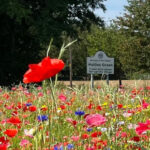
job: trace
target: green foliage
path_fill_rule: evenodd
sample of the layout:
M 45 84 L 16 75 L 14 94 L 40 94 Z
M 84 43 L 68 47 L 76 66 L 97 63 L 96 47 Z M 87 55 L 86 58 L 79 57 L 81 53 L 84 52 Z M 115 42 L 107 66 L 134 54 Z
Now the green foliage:
M 77 1 L 69 0 L 57 1 L 57 4 L 55 0 L 47 1 L 39 0 L 35 2 L 37 3 L 30 1 L 27 2 L 30 4 L 28 4 L 31 8 L 32 13 L 34 20 L 34 26 L 37 28 L 38 34 L 39 32 L 38 36 L 42 42 L 45 42 L 46 44 L 49 39 L 49 37 L 53 37 L 55 41 L 54 42 L 58 44 L 60 47 L 60 41 L 58 43 L 58 38 L 60 39 L 60 35 L 64 32 L 68 35 L 72 36 L 76 36 L 76 27 L 87 28 L 89 27 L 91 23 L 95 23 L 102 26 L 104 25 L 103 20 L 101 20 L 101 18 L 96 16 L 93 11 L 94 9 L 99 8 L 103 10 L 105 10 L 105 8 L 103 4 L 103 0 L 87 0 L 83 1 L 81 0 Z M 34 14 L 36 13 L 37 15 Z
M 5 14 L 11 18 L 11 19 L 15 18 L 15 22 L 16 21 L 20 23 L 21 23 L 22 19 L 28 19 L 29 17 L 30 14 L 31 16 L 31 10 L 27 7 L 24 5 L 23 1 L 21 2 L 18 1 L 20 0 L 10 0 L 12 1 L 8 0 L 1 0 L 0 3 L 0 14 Z
M 125 71 L 128 78 L 132 78 L 135 74 L 150 73 L 150 41 L 150 14 L 150 1 L 148 0 L 128 0 L 129 5 L 125 7 L 126 11 L 126 12 L 123 17 L 117 17 L 119 18 L 115 21 L 122 34 L 126 35 L 126 40 L 124 41 L 120 47 L 121 51 L 121 60 L 120 58 L 123 68 L 124 72 Z
M 61 1 L 47 0 L 38 0 L 34 1 L 30 0 L 1 0 L 0 3 L 0 43 L 1 47 L 0 64 L 1 68 L 0 77 L 0 85 L 8 85 L 11 83 L 17 83 L 22 80 L 22 76 L 26 70 L 29 63 L 34 63 L 39 61 L 41 57 L 45 56 L 45 51 L 44 51 L 47 47 L 50 38 L 53 38 L 54 40 L 53 52 L 52 57 L 58 56 L 58 51 L 63 42 L 62 40 L 62 36 L 64 33 L 76 39 L 77 35 L 76 28 L 79 27 L 83 29 L 87 29 L 91 23 L 95 23 L 102 26 L 104 25 L 103 20 L 94 14 L 93 10 L 97 8 L 105 10 L 105 6 L 103 4 L 103 0 L 87 0 L 81 1 L 65 0 Z
M 138 74 L 149 73 L 149 66 L 150 50 L 148 48 L 141 45 L 141 39 L 134 37 L 130 37 L 123 42 L 125 43 L 122 43 L 121 48 L 122 52 L 121 50 L 120 60 L 123 66 L 123 70 L 125 71 L 128 78 L 133 78 L 134 76 L 134 74 Z

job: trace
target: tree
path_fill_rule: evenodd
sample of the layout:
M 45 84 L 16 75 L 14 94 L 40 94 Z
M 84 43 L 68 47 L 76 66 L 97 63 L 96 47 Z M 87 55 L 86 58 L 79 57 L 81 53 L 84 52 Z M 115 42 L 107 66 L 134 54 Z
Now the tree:
M 77 38 L 76 30 L 77 26 L 83 29 L 89 27 L 91 23 L 95 23 L 101 26 L 104 25 L 102 20 L 94 14 L 93 10 L 97 8 L 104 10 L 106 9 L 103 3 L 104 0 L 62 0 L 57 1 L 51 0 L 34 0 L 36 1 L 28 0 L 1 0 L 0 3 L 0 42 L 1 48 L 0 63 L 1 67 L 0 80 L 0 85 L 8 85 L 11 83 L 17 83 L 22 80 L 22 75 L 27 69 L 27 64 L 36 62 L 40 59 L 43 49 L 47 49 L 47 46 L 51 37 L 53 37 L 56 48 L 61 46 L 62 42 L 61 39 L 61 35 L 64 33 L 71 36 Z
M 127 77 L 132 77 L 135 75 L 150 73 L 150 24 L 150 1 L 148 0 L 128 0 L 128 6 L 125 7 L 126 12 L 124 13 L 123 17 L 118 17 L 118 18 L 115 22 L 120 30 L 126 37 L 126 39 L 120 48 L 122 52 L 121 53 L 120 57 L 121 57 L 120 61 L 121 61 L 123 68 L 126 73 Z
M 25 23 L 30 21 L 29 15 L 31 14 L 31 11 L 23 6 L 24 5 L 20 3 L 16 0 L 11 1 L 7 0 L 1 0 L 0 3 L 0 21 L 1 19 L 0 26 L 0 64 L 1 68 L 0 77 L 0 85 L 8 85 L 15 82 L 19 83 L 19 82 L 22 78 L 23 74 L 27 68 L 27 64 L 33 60 L 35 61 L 38 57 L 37 53 L 40 49 L 39 48 L 39 43 L 35 36 L 31 31 L 30 28 L 29 30 L 31 23 Z

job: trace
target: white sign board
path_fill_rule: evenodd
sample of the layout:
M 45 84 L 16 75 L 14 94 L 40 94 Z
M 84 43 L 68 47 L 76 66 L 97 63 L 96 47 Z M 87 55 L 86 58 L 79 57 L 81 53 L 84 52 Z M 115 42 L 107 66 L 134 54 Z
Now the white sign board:
M 90 74 L 114 74 L 114 58 L 111 58 L 107 57 L 105 53 L 101 51 L 99 51 L 94 55 L 96 56 L 88 57 L 87 58 L 87 73 Z

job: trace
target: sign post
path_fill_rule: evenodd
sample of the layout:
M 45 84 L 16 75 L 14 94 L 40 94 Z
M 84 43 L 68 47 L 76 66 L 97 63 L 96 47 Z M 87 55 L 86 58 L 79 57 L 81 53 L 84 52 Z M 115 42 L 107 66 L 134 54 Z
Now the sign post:
M 106 74 L 107 76 L 107 84 L 109 84 L 109 74 L 114 74 L 114 58 L 110 58 L 106 56 L 106 55 L 103 51 L 99 51 L 94 55 L 96 56 L 88 57 L 87 58 L 87 73 L 90 74 L 91 74 L 91 81 L 91 85 L 93 84 L 92 82 L 94 82 L 93 79 L 93 75 L 96 74 Z M 92 87 L 95 87 L 93 86 L 95 85 L 91 86 Z
M 107 85 L 109 85 L 109 74 L 107 74 Z
M 94 81 L 93 74 L 91 74 L 91 89 L 95 88 L 94 87 Z

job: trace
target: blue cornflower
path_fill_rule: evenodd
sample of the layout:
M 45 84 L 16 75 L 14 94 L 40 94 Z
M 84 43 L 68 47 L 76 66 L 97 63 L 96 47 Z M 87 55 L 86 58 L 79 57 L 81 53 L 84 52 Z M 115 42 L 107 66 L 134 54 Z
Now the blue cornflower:
M 75 115 L 81 116 L 85 114 L 85 113 L 86 112 L 82 111 L 79 110 L 75 112 Z
M 46 115 L 40 115 L 37 117 L 38 121 L 43 121 L 41 122 L 48 120 L 48 116 Z
M 32 103 L 26 103 L 26 105 L 27 107 L 32 105 Z
M 92 131 L 92 128 L 87 128 L 88 133 L 89 132 Z
M 58 150 L 58 147 L 56 146 L 54 146 L 54 150 Z
M 68 144 L 67 147 L 68 150 L 69 150 L 75 147 L 74 146 L 73 144 Z
M 64 150 L 63 146 L 54 146 L 54 150 Z

